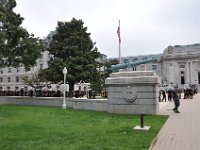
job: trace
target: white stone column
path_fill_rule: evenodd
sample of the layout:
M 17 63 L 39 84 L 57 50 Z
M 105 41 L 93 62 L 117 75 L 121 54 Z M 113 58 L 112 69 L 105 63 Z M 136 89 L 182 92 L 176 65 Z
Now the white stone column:
M 186 62 L 186 70 L 187 82 L 185 83 L 189 84 L 189 62 Z
M 190 79 L 191 84 L 194 84 L 193 77 L 193 62 L 191 60 L 190 65 L 190 78 L 191 80 Z

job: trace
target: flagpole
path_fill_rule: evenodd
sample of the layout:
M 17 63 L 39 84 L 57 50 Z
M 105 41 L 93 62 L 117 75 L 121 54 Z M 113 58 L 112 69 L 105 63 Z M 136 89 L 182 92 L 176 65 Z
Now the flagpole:
M 123 63 L 121 62 L 121 37 L 119 37 L 119 64 Z M 120 20 L 119 20 L 119 30 L 120 30 Z M 121 34 L 121 33 L 120 34 Z M 121 35 L 120 35 L 121 36 Z

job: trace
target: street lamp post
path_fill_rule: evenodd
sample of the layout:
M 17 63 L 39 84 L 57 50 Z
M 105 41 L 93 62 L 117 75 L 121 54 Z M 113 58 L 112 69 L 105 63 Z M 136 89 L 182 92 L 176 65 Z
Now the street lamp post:
M 64 78 L 64 87 L 63 96 L 63 100 L 62 109 L 66 109 L 66 102 L 65 97 L 66 99 L 65 94 L 66 88 L 65 90 L 66 84 L 66 78 L 67 70 L 65 66 L 63 70 Z

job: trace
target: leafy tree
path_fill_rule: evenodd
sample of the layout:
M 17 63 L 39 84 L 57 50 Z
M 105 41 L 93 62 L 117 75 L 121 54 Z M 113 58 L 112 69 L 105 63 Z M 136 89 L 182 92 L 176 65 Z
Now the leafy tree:
M 22 77 L 22 82 L 28 85 L 29 86 L 34 88 L 35 89 L 40 89 L 40 90 L 47 85 L 47 81 L 43 77 L 36 73 L 34 75 L 33 73 L 31 77 L 25 76 Z
M 97 94 L 101 94 L 101 93 L 103 90 L 105 86 L 104 81 L 105 81 L 105 77 L 104 74 L 105 76 L 104 72 L 101 72 L 97 71 L 96 73 L 95 71 L 93 78 L 90 82 L 90 88 L 96 92 Z
M 96 58 L 98 58 L 100 54 L 97 49 L 98 48 L 94 47 L 95 43 L 91 40 L 90 35 L 91 34 L 87 32 L 87 27 L 82 26 L 84 24 L 82 20 L 78 20 L 74 18 L 69 22 L 58 22 L 55 35 L 54 35 L 52 40 L 49 46 L 48 51 L 54 56 L 48 63 L 49 67 L 42 72 L 46 75 L 47 79 L 55 83 L 59 82 L 63 80 L 63 75 L 62 71 L 65 66 L 66 66 L 68 71 L 66 81 L 68 82 L 69 86 L 69 97 L 73 97 L 74 84 L 80 82 L 90 82 L 92 79 L 98 65 Z
M 98 93 L 100 94 L 102 94 L 100 93 L 104 91 L 105 93 L 105 79 L 112 73 L 111 66 L 114 65 L 118 64 L 119 63 L 118 59 L 109 59 L 111 60 L 107 60 L 103 62 L 99 63 L 99 67 L 101 67 L 98 69 L 102 68 L 102 71 L 100 71 L 94 72 L 95 75 L 90 82 L 90 88 L 94 90 Z
M 14 0 L 0 0 L 0 67 L 10 66 L 15 67 L 24 66 L 27 68 L 29 68 L 35 65 L 37 59 L 41 52 L 44 48 L 42 42 L 39 38 L 34 38 L 34 34 L 29 34 L 26 29 L 24 29 L 21 25 L 24 18 L 21 17 L 20 14 L 16 14 L 13 10 L 16 6 L 16 1 Z

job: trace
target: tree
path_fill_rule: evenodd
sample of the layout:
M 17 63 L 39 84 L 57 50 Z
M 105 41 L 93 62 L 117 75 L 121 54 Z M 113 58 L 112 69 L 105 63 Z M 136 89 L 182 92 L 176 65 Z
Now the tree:
M 90 35 L 91 34 L 87 32 L 87 27 L 82 26 L 84 24 L 82 20 L 77 20 L 74 18 L 69 22 L 58 22 L 55 35 L 54 35 L 52 40 L 49 46 L 48 51 L 54 56 L 48 63 L 49 67 L 43 71 L 49 81 L 56 83 L 62 81 L 63 79 L 63 75 L 62 71 L 64 67 L 67 67 L 68 72 L 67 74 L 66 81 L 68 82 L 69 86 L 69 97 L 73 97 L 74 84 L 81 82 L 90 82 L 93 76 L 93 73 L 95 73 L 98 66 L 98 61 L 97 63 L 96 58 L 98 58 L 100 54 L 97 49 L 98 48 L 94 47 L 95 43 L 91 40 Z
M 102 70 L 103 71 L 98 71 L 94 72 L 95 75 L 90 82 L 90 88 L 98 93 L 105 92 L 105 79 L 112 73 L 111 66 L 114 65 L 118 64 L 120 62 L 116 59 L 109 59 L 111 60 L 102 61 L 104 62 L 99 62 L 99 67 L 100 67 L 99 69 L 101 70 L 100 68 L 102 68 Z
M 101 93 L 105 87 L 105 83 L 104 85 L 105 79 L 105 78 L 104 74 L 105 76 L 104 72 L 100 72 L 98 70 L 95 74 L 94 72 L 94 75 L 90 82 L 90 88 L 96 92 L 96 93 L 101 94 Z
M 25 68 L 29 68 L 35 65 L 37 59 L 41 52 L 44 48 L 42 42 L 39 38 L 34 38 L 34 34 L 29 34 L 26 29 L 24 29 L 21 25 L 24 18 L 21 17 L 20 14 L 16 14 L 13 10 L 16 6 L 16 1 L 14 0 L 0 0 L 0 67 L 6 67 L 4 66 L 10 67 L 10 66 L 14 67 L 25 66 Z
M 23 82 L 29 86 L 34 88 L 35 89 L 39 89 L 40 91 L 43 87 L 47 86 L 47 82 L 43 77 L 36 73 L 34 75 L 33 73 L 31 77 L 25 76 L 22 77 L 22 82 Z

